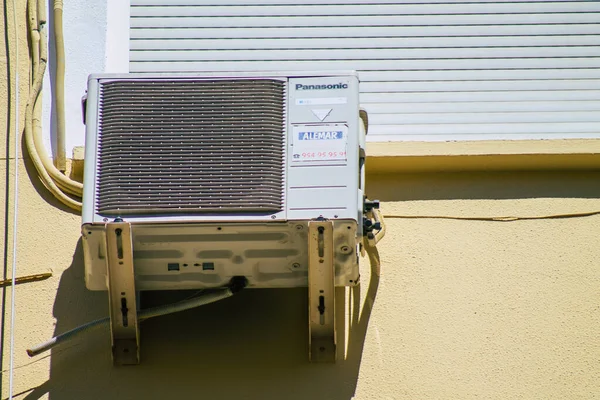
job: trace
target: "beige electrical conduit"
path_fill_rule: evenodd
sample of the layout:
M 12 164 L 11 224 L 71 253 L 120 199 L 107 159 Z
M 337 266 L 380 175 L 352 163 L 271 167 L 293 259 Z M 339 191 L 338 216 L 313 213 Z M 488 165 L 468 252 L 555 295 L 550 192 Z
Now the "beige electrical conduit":
M 44 27 L 46 21 L 44 0 L 28 0 L 28 28 L 32 44 L 32 56 L 33 78 L 25 113 L 25 141 L 27 150 L 34 165 L 43 183 L 54 196 L 64 204 L 77 211 L 81 211 L 81 202 L 71 198 L 66 193 L 76 196 L 81 197 L 83 189 L 82 184 L 68 178 L 55 168 L 48 156 L 41 138 L 41 121 L 36 116 L 40 112 L 41 98 L 40 93 L 47 62 L 47 42 Z
M 535 216 L 503 216 L 481 217 L 443 216 L 445 215 L 383 215 L 384 218 L 395 219 L 444 219 L 455 220 L 478 221 L 503 222 L 508 222 L 528 220 L 560 219 L 576 218 L 600 215 L 600 211 L 592 211 L 588 212 L 571 213 Z
M 54 102 L 56 113 L 56 122 L 57 126 L 56 135 L 56 168 L 63 173 L 66 169 L 65 138 L 66 131 L 65 124 L 64 89 L 65 67 L 65 56 L 63 26 L 63 0 L 54 0 L 53 7 L 53 14 L 54 18 L 53 25 L 53 30 L 55 42 L 55 63 L 56 67 L 55 78 Z
M 366 216 L 373 218 L 375 222 L 379 222 L 382 228 L 371 236 L 370 234 L 366 236 L 363 242 L 365 252 L 369 259 L 372 268 L 372 272 L 379 277 L 381 272 L 380 259 L 379 253 L 376 246 L 379 241 L 385 236 L 386 232 L 386 226 L 384 218 L 379 209 L 372 209 Z
M 44 166 L 57 185 L 64 191 L 79 197 L 82 197 L 83 188 L 82 184 L 67 177 L 54 166 L 47 154 L 42 139 L 41 123 L 38 127 L 34 126 L 34 140 L 36 145 L 36 149 Z M 40 46 L 39 50 L 40 58 L 47 62 L 47 39 L 46 32 L 43 28 L 45 21 L 45 5 L 40 6 L 40 4 L 44 4 L 44 0 L 37 0 L 38 2 L 38 24 L 30 27 L 31 32 L 38 30 L 40 38 Z M 62 27 L 58 28 L 58 23 L 62 24 L 62 2 L 60 2 L 60 8 L 55 7 L 55 20 L 57 17 L 57 9 L 60 16 L 59 21 L 54 21 L 54 30 L 58 29 L 62 31 Z M 56 60 L 57 69 L 63 69 L 64 71 L 64 52 L 61 53 L 57 52 Z M 56 103 L 64 103 L 64 95 L 60 94 L 64 91 L 57 88 L 65 83 L 57 84 Z M 64 136 L 64 128 L 61 132 L 61 124 L 58 122 L 57 131 L 57 136 Z M 65 119 L 58 117 L 61 111 L 57 109 L 57 118 L 59 120 Z M 64 44 L 57 44 L 57 47 L 64 47 Z M 39 16 L 43 12 L 44 14 L 43 18 Z M 41 68 L 45 69 L 46 64 Z M 62 35 L 60 35 L 60 40 L 62 40 Z M 35 101 L 42 101 L 40 99 Z
M 525 216 L 521 217 L 513 216 L 473 217 L 450 216 L 440 215 L 385 215 L 381 214 L 380 210 L 374 209 L 368 215 L 381 224 L 381 229 L 375 233 L 372 239 L 365 238 L 364 242 L 364 249 L 369 259 L 374 273 L 378 276 L 380 275 L 380 257 L 376 245 L 386 235 L 386 226 L 385 219 L 443 219 L 454 220 L 477 221 L 502 222 L 509 222 L 529 220 L 566 219 L 573 218 L 577 218 L 600 215 L 600 211 L 596 211 L 573 213 L 556 214 L 537 216 Z
M 34 110 L 39 111 L 40 93 L 47 62 L 46 34 L 44 29 L 45 17 L 42 13 L 45 9 L 43 4 L 44 0 L 28 0 L 29 16 L 28 20 L 29 26 L 28 28 L 32 43 L 35 48 L 32 52 L 33 79 L 25 112 L 25 141 L 28 153 L 43 183 L 52 194 L 65 205 L 77 211 L 81 211 L 81 202 L 71 198 L 64 192 L 77 196 L 81 196 L 83 187 L 81 183 L 71 180 L 56 169 L 48 157 L 41 139 L 41 125 L 37 119 L 34 127 Z
M 380 230 L 374 234 L 374 242 L 373 244 L 375 245 L 385 236 L 386 232 L 386 226 L 385 222 L 384 217 L 379 209 L 373 209 L 372 212 L 373 218 L 375 222 L 379 222 L 381 226 Z
M 371 267 L 372 273 L 379 277 L 381 273 L 381 267 L 380 256 L 378 250 L 376 246 L 372 245 L 367 241 L 365 241 L 365 248 Z

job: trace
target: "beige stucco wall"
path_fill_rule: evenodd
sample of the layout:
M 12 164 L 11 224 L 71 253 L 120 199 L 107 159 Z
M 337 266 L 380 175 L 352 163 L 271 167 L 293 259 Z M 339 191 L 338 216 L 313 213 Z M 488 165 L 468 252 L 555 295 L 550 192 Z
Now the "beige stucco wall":
M 347 358 L 334 365 L 307 364 L 306 290 L 248 290 L 228 300 L 199 309 L 146 322 L 142 326 L 142 365 L 117 369 L 111 365 L 108 332 L 100 330 L 54 350 L 49 357 L 28 358 L 25 349 L 63 331 L 107 314 L 107 295 L 85 290 L 79 231 L 79 217 L 59 207 L 39 183 L 30 163 L 19 163 L 18 276 L 53 271 L 52 279 L 17 286 L 14 393 L 25 399 L 154 399 L 177 398 L 238 399 L 464 399 L 476 398 L 493 399 L 588 399 L 600 396 L 600 250 L 600 215 L 557 219 L 516 220 L 511 222 L 429 218 L 397 218 L 403 216 L 497 217 L 502 216 L 530 217 L 600 211 L 600 172 L 587 171 L 471 172 L 442 173 L 429 171 L 368 175 L 368 194 L 382 199 L 389 230 L 381 245 L 382 277 L 371 281 L 368 265 L 363 262 L 362 287 L 339 294 L 339 315 L 348 314 L 338 327 Z M 6 54 L 0 56 L 0 178 L 0 242 L 4 268 L 10 269 L 14 160 L 6 156 L 8 111 Z M 5 290 L 2 305 L 2 400 L 8 396 L 8 350 L 10 289 Z M 20 62 L 22 111 L 27 87 L 27 57 L 22 53 Z M 145 297 L 148 304 L 171 299 L 155 295 Z M 0 51 L 7 51 L 2 34 Z

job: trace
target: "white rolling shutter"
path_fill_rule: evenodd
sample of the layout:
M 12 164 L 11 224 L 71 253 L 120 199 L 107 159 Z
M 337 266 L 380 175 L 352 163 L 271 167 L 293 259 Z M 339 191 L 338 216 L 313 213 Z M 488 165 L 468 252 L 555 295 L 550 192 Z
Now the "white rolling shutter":
M 530 1 L 450 0 L 404 1 L 330 0 L 320 4 L 315 0 L 131 0 L 130 72 L 274 71 L 278 70 L 358 70 L 361 81 L 361 103 L 370 115 L 369 140 L 460 140 L 581 138 L 600 137 L 600 1 Z

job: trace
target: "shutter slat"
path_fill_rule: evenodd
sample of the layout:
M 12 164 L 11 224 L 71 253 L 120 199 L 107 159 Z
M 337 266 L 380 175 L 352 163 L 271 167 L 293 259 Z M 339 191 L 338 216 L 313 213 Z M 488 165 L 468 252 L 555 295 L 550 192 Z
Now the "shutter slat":
M 550 47 L 571 46 L 600 46 L 600 35 L 579 36 L 572 35 L 570 36 L 529 36 L 525 42 L 521 36 L 489 37 L 449 37 L 442 40 L 438 38 L 406 38 L 382 37 L 375 40 L 371 38 L 355 38 L 351 40 L 344 38 L 306 38 L 284 39 L 277 38 L 253 39 L 182 39 L 178 40 L 168 39 L 136 39 L 131 41 L 131 50 L 226 50 L 317 49 L 364 49 L 368 48 L 383 49 L 396 49 L 419 48 L 431 49 L 448 48 L 496 48 L 513 47 L 534 48 L 538 46 Z
M 600 57 L 595 57 L 591 58 L 513 59 L 497 59 L 491 60 L 483 59 L 441 60 L 354 60 L 332 61 L 324 60 L 319 62 L 310 60 L 271 61 L 252 61 L 220 62 L 216 61 L 198 62 L 177 62 L 173 61 L 131 62 L 130 67 L 133 72 L 179 72 L 222 71 L 269 71 L 286 70 L 290 71 L 307 70 L 348 70 L 352 69 L 361 70 L 389 70 L 394 68 L 401 70 L 454 70 L 521 69 L 590 68 L 600 68 Z
M 462 123 L 450 124 L 441 123 L 439 124 L 403 124 L 399 129 L 395 124 L 389 125 L 374 125 L 378 128 L 376 132 L 369 132 L 369 134 L 396 134 L 401 133 L 417 135 L 446 135 L 459 134 L 479 135 L 494 134 L 561 133 L 572 131 L 579 133 L 598 133 L 598 122 L 570 122 L 562 123 L 550 122 L 548 123 L 482 123 L 466 124 Z
M 545 47 L 523 48 L 468 48 L 459 50 L 453 49 L 388 49 L 384 51 L 380 49 L 288 50 L 269 50 L 269 55 L 272 60 L 368 60 L 399 59 L 409 60 L 414 59 L 472 59 L 479 58 L 500 59 L 515 58 L 588 57 L 600 57 L 599 47 L 589 46 L 575 46 L 571 47 Z M 259 61 L 264 60 L 265 50 L 210 51 L 209 50 L 201 51 L 169 50 L 164 51 L 131 51 L 131 61 L 146 61 L 161 60 L 184 61 Z
M 268 7 L 256 5 L 247 5 L 243 7 L 219 6 L 210 5 L 164 6 L 132 6 L 131 16 L 136 17 L 208 17 L 223 16 L 230 17 L 234 16 L 243 17 L 270 16 L 309 16 L 332 15 L 425 15 L 462 14 L 533 13 L 537 14 L 546 13 L 569 13 L 600 12 L 600 4 L 596 2 L 579 3 L 575 2 L 548 2 L 524 3 L 517 7 L 512 3 L 493 3 L 413 4 L 347 4 L 329 5 L 325 4 L 301 5 L 272 5 Z
M 422 81 L 467 81 L 476 82 L 484 80 L 518 80 L 522 81 L 533 80 L 550 80 L 557 79 L 568 80 L 591 79 L 600 79 L 600 69 L 596 68 L 566 68 L 564 69 L 526 69 L 492 70 L 479 70 L 475 77 L 471 71 L 459 70 L 425 71 L 403 71 L 399 70 L 381 71 L 362 71 L 360 75 L 361 82 L 373 82 L 390 81 L 399 82 Z
M 400 16 L 348 16 L 342 15 L 307 17 L 174 17 L 157 18 L 147 17 L 131 18 L 131 28 L 194 28 L 200 26 L 229 28 L 230 27 L 310 27 L 319 26 L 338 27 L 411 26 L 443 26 L 466 25 L 470 26 L 483 25 L 520 25 L 567 24 L 597 23 L 600 19 L 600 13 L 571 13 L 557 14 L 550 13 L 546 14 L 505 14 L 500 18 L 496 15 L 491 14 L 473 15 L 422 15 Z
M 369 93 L 361 94 L 361 103 L 364 104 L 384 102 L 391 103 L 419 103 L 442 102 L 460 102 L 464 103 L 487 102 L 495 102 L 506 101 L 510 102 L 547 101 L 551 100 L 556 101 L 600 101 L 600 91 L 589 90 L 587 91 L 570 90 L 566 91 L 524 91 L 514 92 L 510 91 L 498 92 L 433 92 L 411 93 L 400 92 L 396 93 Z M 465 108 L 468 109 L 469 105 L 465 103 Z
M 360 89 L 365 93 L 406 92 L 455 92 L 459 91 L 468 92 L 503 91 L 543 91 L 566 90 L 578 91 L 581 90 L 600 90 L 600 80 L 590 80 L 583 79 L 579 80 L 508 80 L 486 81 L 468 81 L 420 82 L 363 82 Z
M 367 103 L 363 102 L 362 106 L 369 110 L 370 123 L 373 116 L 380 114 L 419 114 L 425 118 L 424 114 L 430 114 L 429 118 L 435 118 L 435 114 L 463 114 L 521 112 L 541 112 L 564 113 L 583 111 L 600 111 L 600 101 L 525 101 L 471 102 L 467 104 L 463 102 L 394 103 Z
M 382 4 L 386 5 L 397 4 L 420 4 L 425 6 L 431 4 L 435 5 L 444 4 L 475 4 L 480 3 L 488 5 L 499 3 L 508 3 L 517 5 L 542 4 L 549 2 L 546 0 L 466 0 L 428 0 L 421 2 L 417 0 L 329 0 L 325 2 L 318 0 L 302 1 L 302 5 L 336 5 L 340 6 L 352 4 L 353 5 L 365 5 Z M 213 0 L 131 0 L 132 7 L 141 6 L 196 6 L 200 5 L 205 6 L 241 6 L 240 9 L 253 4 L 246 0 L 229 0 L 225 1 Z M 298 5 L 298 0 L 260 0 L 253 3 L 267 6 L 278 5 Z M 596 1 L 567 0 L 562 2 L 579 4 L 583 4 Z
M 552 132 L 533 130 L 529 124 L 521 131 L 516 131 L 514 126 L 502 132 L 491 132 L 484 129 L 466 133 L 459 133 L 452 129 L 438 133 L 412 133 L 409 131 L 403 131 L 400 134 L 398 129 L 391 129 L 387 126 L 375 126 L 373 129 L 369 128 L 369 142 L 417 141 L 427 141 L 431 142 L 438 141 L 470 141 L 493 140 L 523 140 L 542 139 L 546 140 L 555 139 L 575 138 L 582 139 L 595 139 L 599 137 L 597 131 L 578 131 L 566 124 L 561 132 Z
M 543 112 L 487 113 L 441 113 L 433 115 L 428 113 L 424 114 L 415 113 L 409 114 L 393 113 L 395 114 L 371 114 L 369 117 L 369 123 L 375 125 L 380 125 L 421 124 L 425 121 L 429 120 L 431 124 L 486 124 L 497 123 L 501 124 L 512 123 L 535 123 L 541 120 L 550 123 L 581 122 L 589 122 L 600 123 L 600 113 L 591 111 L 589 112 L 572 112 Z
M 458 36 L 476 37 L 501 36 L 513 36 L 517 37 L 547 35 L 600 35 L 600 24 L 549 24 L 547 25 L 503 25 L 445 26 L 442 31 L 438 26 L 365 26 L 358 29 L 351 27 L 334 27 L 326 26 L 290 28 L 286 27 L 272 28 L 265 27 L 259 28 L 223 28 L 207 27 L 163 29 L 153 28 L 132 28 L 130 32 L 131 39 L 149 38 L 170 39 L 187 39 L 218 38 L 226 39 L 239 38 L 245 39 L 268 38 L 368 38 L 393 37 L 433 37 L 441 39 Z

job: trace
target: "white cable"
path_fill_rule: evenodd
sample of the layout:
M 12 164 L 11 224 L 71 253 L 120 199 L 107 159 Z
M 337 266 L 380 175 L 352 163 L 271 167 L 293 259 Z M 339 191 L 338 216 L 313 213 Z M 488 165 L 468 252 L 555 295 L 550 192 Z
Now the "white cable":
M 15 124 L 14 161 L 15 169 L 14 173 L 13 228 L 11 287 L 11 314 L 9 348 L 10 348 L 9 369 L 9 394 L 8 400 L 13 400 L 14 369 L 14 357 L 15 319 L 16 309 L 15 305 L 16 279 L 17 235 L 18 209 L 18 190 L 19 146 L 19 128 L 20 106 L 19 92 L 20 88 L 19 63 L 19 52 L 18 54 L 19 42 L 16 0 L 12 0 L 13 6 L 13 23 L 14 29 L 15 51 Z

